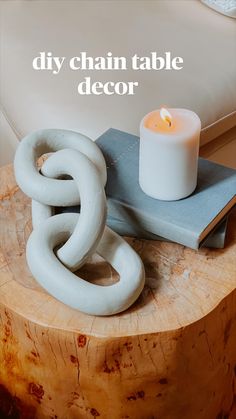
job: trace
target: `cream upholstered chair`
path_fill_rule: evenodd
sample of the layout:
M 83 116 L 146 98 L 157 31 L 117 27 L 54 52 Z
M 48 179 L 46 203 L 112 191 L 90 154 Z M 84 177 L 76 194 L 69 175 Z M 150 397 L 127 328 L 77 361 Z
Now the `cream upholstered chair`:
M 139 123 L 143 115 L 163 104 L 172 107 L 185 107 L 193 110 L 200 115 L 203 128 L 201 143 L 206 143 L 236 125 L 236 63 L 234 51 L 236 33 L 235 20 L 216 13 L 197 0 L 159 1 L 140 0 L 116 1 L 27 1 L 1 2 L 1 82 L 0 97 L 4 113 L 1 117 L 0 148 L 0 165 L 11 161 L 17 139 L 32 131 L 40 128 L 53 127 L 78 130 L 94 139 L 110 126 L 133 133 L 138 133 Z M 54 75 L 47 71 L 35 71 L 32 67 L 32 60 L 41 51 L 50 51 L 55 55 L 69 57 L 78 55 L 81 50 L 93 56 L 105 55 L 108 51 L 129 58 L 135 53 L 141 56 L 149 55 L 151 51 L 157 51 L 160 56 L 166 51 L 171 51 L 174 56 L 181 56 L 184 60 L 184 68 L 178 71 L 94 71 L 89 74 L 93 81 L 139 81 L 139 86 L 134 96 L 80 96 L 77 92 L 77 86 L 87 72 L 71 71 L 66 65 L 58 75 Z

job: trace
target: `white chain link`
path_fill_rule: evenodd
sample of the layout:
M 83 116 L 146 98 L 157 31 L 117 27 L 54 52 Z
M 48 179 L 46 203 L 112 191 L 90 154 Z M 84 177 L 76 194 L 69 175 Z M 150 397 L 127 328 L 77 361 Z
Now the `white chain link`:
M 26 254 L 28 265 L 35 279 L 53 296 L 64 303 L 74 308 L 89 314 L 98 315 L 109 315 L 121 312 L 129 307 L 139 296 L 143 288 L 145 279 L 144 268 L 141 260 L 134 250 L 119 236 L 105 225 L 106 219 L 106 199 L 104 188 L 106 181 L 106 166 L 104 158 L 100 150 L 92 140 L 76 132 L 56 129 L 45 129 L 33 133 L 24 138 L 19 145 L 15 157 L 14 165 L 16 179 L 20 187 L 32 200 L 32 214 L 33 230 L 27 243 Z M 77 276 L 73 272 L 83 265 L 94 252 L 100 254 L 119 273 L 120 281 L 110 286 L 101 286 L 90 283 Z M 54 206 L 65 206 L 78 205 L 80 202 L 80 214 L 68 213 L 53 215 Z M 38 171 L 37 159 L 44 154 L 53 152 Z M 70 179 L 60 179 L 68 175 Z

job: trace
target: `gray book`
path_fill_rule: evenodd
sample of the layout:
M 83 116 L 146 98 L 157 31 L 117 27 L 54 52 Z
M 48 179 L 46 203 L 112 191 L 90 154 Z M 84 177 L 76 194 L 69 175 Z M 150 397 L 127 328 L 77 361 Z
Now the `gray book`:
M 108 215 L 106 222 L 106 225 L 116 232 L 122 236 L 126 236 L 149 240 L 165 241 L 170 242 L 170 240 L 141 229 L 140 226 L 131 221 L 117 219 L 112 217 Z M 228 217 L 225 217 L 216 227 L 213 232 L 211 232 L 202 245 L 203 247 L 216 248 L 224 248 L 226 236 L 227 229 Z M 80 213 L 80 206 L 79 206 L 61 207 L 57 207 L 55 213 Z
M 138 180 L 139 154 L 139 137 L 113 129 L 108 129 L 96 142 L 102 151 L 106 160 L 108 177 L 106 188 L 106 193 L 108 200 L 108 215 L 118 220 L 124 220 L 128 223 L 135 222 L 142 231 L 146 231 L 192 248 L 197 249 L 202 245 L 208 236 L 232 208 L 236 202 L 236 170 L 228 168 L 201 158 L 199 160 L 197 188 L 191 196 L 178 201 L 162 201 L 149 197 L 141 190 Z
M 141 229 L 137 224 L 132 223 L 129 221 L 116 219 L 108 216 L 106 224 L 113 230 L 122 236 L 126 236 L 149 240 L 160 241 L 165 241 L 169 242 L 171 241 L 162 237 L 146 231 Z M 202 247 L 215 248 L 224 248 L 226 236 L 228 217 L 226 217 L 215 229 L 212 233 L 211 232 L 202 245 Z

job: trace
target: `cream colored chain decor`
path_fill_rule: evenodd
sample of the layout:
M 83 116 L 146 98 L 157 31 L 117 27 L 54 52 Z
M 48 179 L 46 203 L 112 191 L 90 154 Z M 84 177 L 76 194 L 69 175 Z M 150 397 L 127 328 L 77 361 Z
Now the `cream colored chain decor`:
M 32 199 L 32 214 L 33 230 L 27 243 L 26 254 L 28 265 L 35 279 L 53 296 L 69 306 L 91 315 L 110 315 L 121 312 L 133 304 L 140 294 L 143 288 L 145 280 L 144 268 L 141 259 L 133 249 L 118 235 L 106 226 L 106 198 L 104 188 L 106 181 L 106 166 L 104 158 L 100 150 L 92 140 L 85 136 L 73 131 L 54 129 L 45 129 L 33 133 L 24 138 L 19 144 L 15 157 L 14 166 L 16 179 L 22 191 Z M 84 280 L 73 273 L 86 262 L 91 255 L 96 252 L 102 256 L 118 273 L 120 277 L 119 281 L 112 285 L 106 286 L 95 285 Z M 80 213 L 63 213 L 54 215 L 54 207 L 58 206 L 62 207 L 80 204 Z M 41 169 L 37 169 L 37 159 L 45 153 L 52 153 L 42 165 Z

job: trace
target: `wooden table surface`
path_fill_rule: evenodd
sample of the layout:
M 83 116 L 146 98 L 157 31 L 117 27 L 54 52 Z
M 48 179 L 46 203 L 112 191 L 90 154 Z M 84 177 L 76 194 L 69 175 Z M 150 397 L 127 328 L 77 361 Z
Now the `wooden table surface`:
M 46 293 L 36 282 L 29 272 L 25 257 L 25 245 L 31 230 L 31 201 L 17 188 L 11 165 L 0 168 L 0 288 L 1 328 L 0 359 L 2 367 L 0 371 L 0 413 L 4 411 L 3 399 L 8 395 L 12 405 L 27 417 L 89 418 L 98 416 L 109 419 L 130 418 L 193 419 L 210 418 L 236 417 L 234 406 L 235 394 L 233 381 L 236 358 L 236 214 L 230 217 L 227 241 L 224 249 L 203 249 L 196 251 L 177 244 L 155 241 L 127 239 L 142 258 L 146 271 L 146 285 L 139 300 L 126 312 L 110 317 L 89 316 L 67 307 Z M 116 274 L 106 262 L 96 256 L 80 270 L 80 275 L 88 280 L 105 285 L 118 280 Z M 55 368 L 58 375 L 55 379 Z M 1 386 L 3 393 L 1 400 Z

